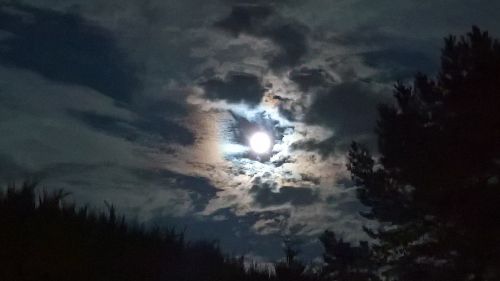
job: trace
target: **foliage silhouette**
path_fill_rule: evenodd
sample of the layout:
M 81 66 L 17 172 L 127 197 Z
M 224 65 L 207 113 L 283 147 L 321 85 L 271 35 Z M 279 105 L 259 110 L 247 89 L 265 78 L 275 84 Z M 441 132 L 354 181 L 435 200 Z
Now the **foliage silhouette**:
M 354 246 L 337 238 L 334 232 L 329 231 L 325 231 L 320 239 L 325 249 L 324 258 L 325 265 L 322 270 L 321 274 L 325 279 L 330 280 L 368 281 L 376 281 L 380 280 L 378 276 L 378 264 L 376 261 L 371 249 L 365 241 L 360 242 L 359 246 Z
M 148 230 L 142 227 L 128 225 L 124 217 L 117 215 L 114 207 L 108 204 L 108 213 L 92 213 L 88 207 L 77 208 L 72 204 L 67 204 L 62 199 L 67 195 L 61 191 L 51 193 L 43 192 L 37 201 L 34 182 L 25 182 L 20 189 L 10 185 L 0 197 L 0 263 L 3 267 L 0 271 L 0 280 L 161 280 L 276 280 L 271 270 L 263 270 L 254 265 L 246 269 L 243 257 L 236 258 L 224 255 L 216 242 L 205 241 L 185 242 L 182 233 L 178 233 L 173 229 L 162 230 L 155 228 Z
M 311 280 L 309 281 L 318 280 L 317 276 L 315 275 L 313 271 L 300 261 L 297 257 L 300 251 L 299 248 L 300 241 L 292 239 L 289 235 L 283 238 L 283 250 L 285 255 L 284 260 L 278 262 L 274 264 L 274 268 L 276 279 L 280 281 Z
M 366 231 L 381 243 L 375 248 L 384 265 L 384 274 L 388 279 L 407 280 L 500 280 L 500 158 L 500 43 L 478 28 L 473 26 L 472 31 L 458 39 L 453 36 L 446 38 L 441 57 L 441 69 L 436 79 L 431 79 L 422 74 L 416 74 L 412 87 L 398 82 L 394 90 L 396 105 L 380 105 L 377 132 L 380 157 L 374 157 L 361 145 L 353 143 L 348 155 L 348 167 L 355 183 L 359 186 L 358 196 L 361 201 L 372 209 L 365 216 L 383 223 L 381 228 L 376 231 Z

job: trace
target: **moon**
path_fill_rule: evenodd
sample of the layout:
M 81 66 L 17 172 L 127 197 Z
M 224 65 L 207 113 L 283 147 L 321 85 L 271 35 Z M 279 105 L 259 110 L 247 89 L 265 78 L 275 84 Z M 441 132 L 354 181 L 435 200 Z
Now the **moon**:
M 250 147 L 255 153 L 260 154 L 268 153 L 271 148 L 271 140 L 270 136 L 266 133 L 261 131 L 255 133 L 250 137 L 249 141 Z

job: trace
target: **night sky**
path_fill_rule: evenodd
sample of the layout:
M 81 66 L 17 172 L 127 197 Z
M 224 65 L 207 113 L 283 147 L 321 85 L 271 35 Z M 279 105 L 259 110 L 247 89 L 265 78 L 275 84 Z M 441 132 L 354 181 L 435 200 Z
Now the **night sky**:
M 312 258 L 319 256 L 321 247 L 316 237 L 327 228 L 349 241 L 367 238 L 360 226 L 369 223 L 358 214 L 362 209 L 345 169 L 345 152 L 353 139 L 376 148 L 374 132 L 377 104 L 391 101 L 394 81 L 407 81 L 419 71 L 432 75 L 437 71 L 442 38 L 449 34 L 463 34 L 476 24 L 498 38 L 500 1 L 461 0 L 417 1 L 319 0 L 315 1 L 157 0 L 29 0 L 23 1 L 4 1 L 0 5 L 0 176 L 2 183 L 29 178 L 40 179 L 40 188 L 51 190 L 62 188 L 72 194 L 67 199 L 104 209 L 104 201 L 111 202 L 132 220 L 149 225 L 185 227 L 188 238 L 219 239 L 224 252 L 247 255 L 258 261 L 272 260 L 282 256 L 280 242 L 283 236 L 294 236 L 302 241 L 303 257 Z M 249 149 L 249 138 L 257 131 L 269 134 L 272 144 L 270 153 L 258 154 Z

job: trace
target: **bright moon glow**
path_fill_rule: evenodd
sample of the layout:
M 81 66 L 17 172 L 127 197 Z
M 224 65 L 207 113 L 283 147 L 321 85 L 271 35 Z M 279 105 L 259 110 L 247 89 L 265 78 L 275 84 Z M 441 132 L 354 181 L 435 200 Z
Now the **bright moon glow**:
M 262 154 L 267 152 L 270 150 L 271 146 L 271 140 L 268 134 L 267 134 L 263 132 L 255 132 L 250 138 L 250 146 L 253 151 L 258 154 Z

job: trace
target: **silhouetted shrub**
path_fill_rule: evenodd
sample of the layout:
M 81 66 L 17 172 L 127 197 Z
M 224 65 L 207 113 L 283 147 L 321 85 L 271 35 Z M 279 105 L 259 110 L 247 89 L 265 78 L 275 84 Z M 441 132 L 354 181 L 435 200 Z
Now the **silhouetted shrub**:
M 35 189 L 36 183 L 26 182 L 18 189 L 11 185 L 0 197 L 0 280 L 91 280 L 95 281 L 104 280 L 177 280 L 181 281 L 218 280 L 271 280 L 275 278 L 268 272 L 252 268 L 246 271 L 243 258 L 232 258 L 224 255 L 216 242 L 201 241 L 185 244 L 183 235 L 172 229 L 162 230 L 155 228 L 148 230 L 142 227 L 128 225 L 124 217 L 117 215 L 114 207 L 108 204 L 108 212 L 91 212 L 88 207 L 77 208 L 72 204 L 67 204 L 63 200 L 66 195 L 62 190 L 51 193 L 44 192 L 36 199 Z

